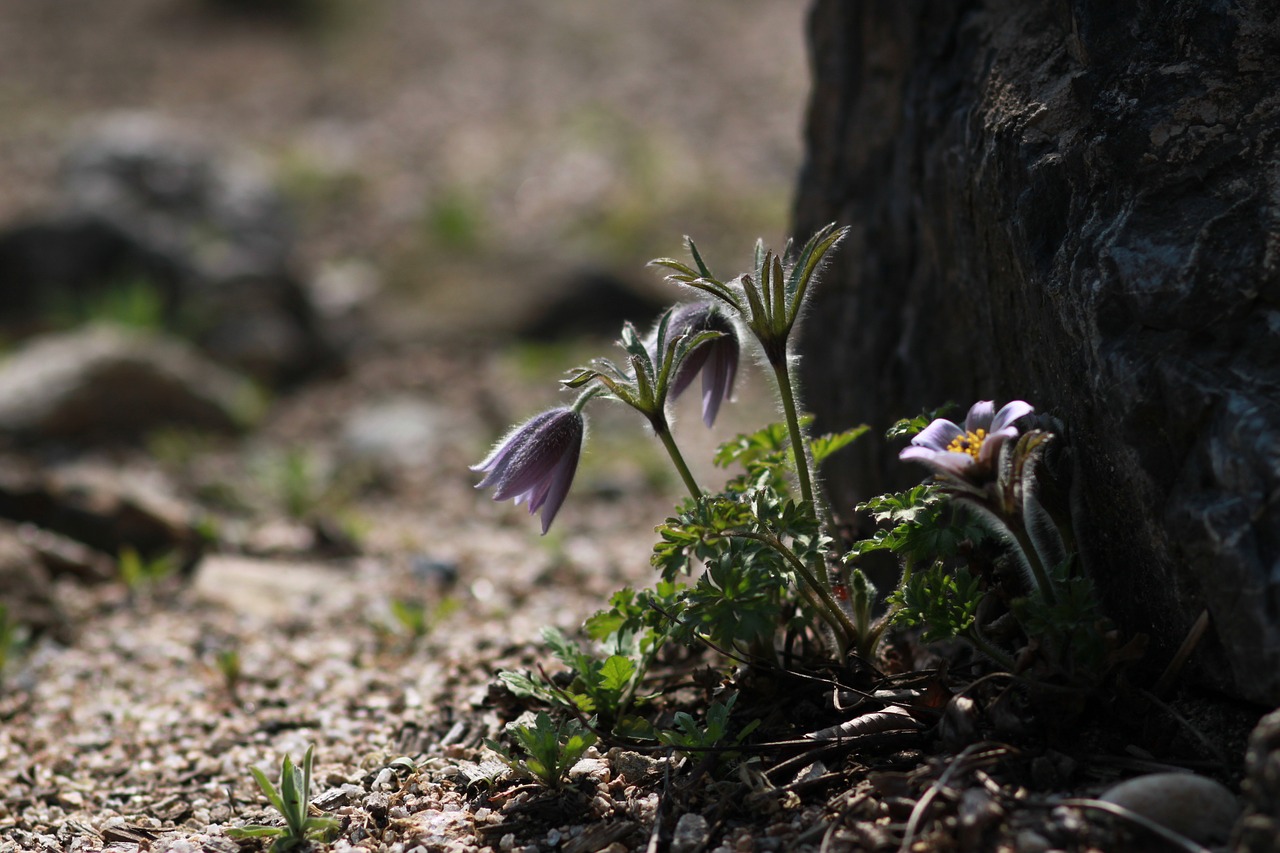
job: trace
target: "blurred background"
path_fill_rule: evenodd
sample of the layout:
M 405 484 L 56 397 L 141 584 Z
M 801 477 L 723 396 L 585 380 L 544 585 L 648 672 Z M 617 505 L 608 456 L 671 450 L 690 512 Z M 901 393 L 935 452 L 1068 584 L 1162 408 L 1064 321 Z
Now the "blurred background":
M 657 256 L 684 256 L 682 237 L 693 234 L 714 271 L 726 278 L 747 267 L 757 236 L 777 248 L 787 234 L 808 85 L 803 4 L 787 0 L 650 0 L 640 3 L 558 0 L 63 0 L 0 3 L 0 543 L 0 583 L 9 612 L 29 614 L 37 629 L 64 630 L 75 604 L 54 588 L 70 575 L 80 582 L 167 575 L 180 567 L 237 611 L 285 597 L 259 591 L 216 554 L 277 561 L 257 581 L 280 577 L 279 561 L 313 560 L 354 569 L 353 579 L 385 571 L 393 586 L 432 571 L 463 578 L 476 599 L 503 613 L 531 576 L 574 583 L 593 609 L 621 578 L 647 579 L 651 529 L 668 511 L 681 486 L 633 413 L 608 405 L 592 406 L 592 432 L 573 491 L 548 538 L 522 508 L 491 502 L 468 469 L 509 426 L 562 399 L 556 385 L 564 370 L 610 352 L 624 317 L 643 327 L 679 293 L 643 264 Z M 710 450 L 770 417 L 765 385 L 746 376 L 713 432 L 701 427 L 696 393 L 679 401 L 676 432 L 695 471 L 711 476 Z
M 0 171 L 0 274 L 4 276 L 1 312 L 10 338 L 80 315 L 145 308 L 158 300 L 171 327 L 271 379 L 298 377 L 320 350 L 394 341 L 495 338 L 515 332 L 547 337 L 558 332 L 545 310 L 556 298 L 584 290 L 614 302 L 661 291 L 645 260 L 681 252 L 681 235 L 694 234 L 707 255 L 741 267 L 757 235 L 776 243 L 784 235 L 797 166 L 807 77 L 802 35 L 803 4 L 782 0 L 610 3 L 587 0 L 111 0 L 0 4 Z M 295 352 L 255 353 L 250 331 L 229 332 L 211 312 L 281 311 L 260 337 L 299 336 Z

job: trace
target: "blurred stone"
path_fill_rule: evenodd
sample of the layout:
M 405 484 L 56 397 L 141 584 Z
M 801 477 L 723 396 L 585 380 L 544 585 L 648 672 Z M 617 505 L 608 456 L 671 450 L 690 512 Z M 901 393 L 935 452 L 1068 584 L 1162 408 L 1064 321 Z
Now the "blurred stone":
M 1245 807 L 1244 814 L 1233 831 L 1232 848 L 1240 853 L 1272 853 L 1280 848 L 1280 709 L 1262 717 L 1250 737 L 1245 760 L 1245 777 L 1241 786 Z
M 115 559 L 125 548 L 132 548 L 146 559 L 175 554 L 185 569 L 192 565 L 204 547 L 193 510 L 168 491 L 164 483 L 130 472 L 109 468 L 71 467 L 49 472 L 8 458 L 0 467 L 0 518 L 31 524 L 42 532 L 23 532 L 24 544 L 34 549 L 52 572 L 76 574 L 83 580 L 96 579 L 105 568 L 94 554 L 76 550 L 72 544 L 49 538 L 54 533 Z
M 610 273 L 598 270 L 580 270 L 566 277 L 563 286 L 515 330 L 516 336 L 535 341 L 548 341 L 580 336 L 617 336 L 626 320 L 634 323 L 639 330 L 646 330 L 670 303 L 642 291 Z
M 58 211 L 43 221 L 19 225 L 0 235 L 0 271 L 7 289 L 0 301 L 0 320 L 20 329 L 39 323 L 41 315 L 68 306 L 85 306 L 114 288 L 137 285 L 156 289 L 168 325 L 187 334 L 212 356 L 270 383 L 289 381 L 313 370 L 332 357 L 306 292 L 292 272 L 293 234 L 284 203 L 267 178 L 247 160 L 218 153 L 157 117 L 144 114 L 114 115 L 88 127 L 69 148 L 63 164 L 63 192 Z
M 227 432 L 239 430 L 254 393 L 246 381 L 207 361 L 185 342 L 159 334 L 124 330 L 108 326 L 89 326 L 67 332 L 41 336 L 28 341 L 0 364 L 0 433 L 22 442 L 106 440 L 136 440 L 161 425 L 180 425 L 203 430 Z
M 50 575 L 34 549 L 22 539 L 14 525 L 0 525 L 0 601 L 6 609 L 8 618 L 38 633 L 49 633 L 60 642 L 69 642 L 73 637 L 73 632 L 56 600 Z
M 347 456 L 392 468 L 421 465 L 430 461 L 440 449 L 442 431 L 447 421 L 445 413 L 437 406 L 415 396 L 396 396 L 356 409 L 348 415 L 341 432 L 342 447 Z
M 201 562 L 196 573 L 195 592 L 203 598 L 223 604 L 233 611 L 247 613 L 269 618 L 289 618 L 305 611 L 311 602 L 345 594 L 334 581 L 337 573 L 334 569 L 320 564 L 281 560 L 258 559 L 232 555 L 210 555 Z

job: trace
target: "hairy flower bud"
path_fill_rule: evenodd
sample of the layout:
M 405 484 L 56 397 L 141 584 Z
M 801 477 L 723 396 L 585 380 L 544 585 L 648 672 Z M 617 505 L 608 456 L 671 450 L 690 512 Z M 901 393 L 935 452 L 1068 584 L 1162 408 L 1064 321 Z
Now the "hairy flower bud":
M 668 334 L 672 337 L 683 335 L 692 336 L 704 332 L 721 332 L 722 336 L 699 345 L 685 355 L 671 383 L 669 397 L 674 400 L 690 385 L 697 374 L 702 373 L 702 416 L 707 427 L 712 426 L 722 402 L 731 398 L 738 364 L 740 347 L 735 326 L 716 306 L 705 303 L 690 303 L 678 307 L 672 316 Z
M 582 413 L 571 408 L 561 407 L 541 413 L 516 428 L 503 439 L 484 460 L 470 469 L 487 473 L 476 488 L 494 487 L 493 500 L 513 499 L 516 504 L 527 501 L 531 515 L 542 509 L 542 533 L 546 533 L 566 496 L 575 474 L 585 433 L 585 423 Z

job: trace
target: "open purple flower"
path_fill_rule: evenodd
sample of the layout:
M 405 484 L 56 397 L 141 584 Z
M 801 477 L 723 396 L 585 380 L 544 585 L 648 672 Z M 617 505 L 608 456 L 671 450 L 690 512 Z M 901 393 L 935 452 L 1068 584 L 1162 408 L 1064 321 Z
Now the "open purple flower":
M 671 338 L 682 335 L 690 336 L 709 331 L 720 332 L 722 336 L 699 345 L 685 355 L 670 385 L 669 398 L 674 399 L 686 390 L 697 374 L 702 373 L 702 413 L 704 424 L 709 427 L 713 425 L 721 403 L 731 397 L 738 364 L 740 347 L 735 326 L 716 306 L 705 303 L 688 303 L 677 308 L 671 318 L 668 334 Z
M 1034 411 L 1033 407 L 1024 401 L 1016 400 L 1008 403 L 996 413 L 992 401 L 979 401 L 972 406 L 962 427 L 946 419 L 936 419 L 912 439 L 911 445 L 901 451 L 899 459 L 918 461 L 930 468 L 935 475 L 980 485 L 994 474 L 1001 447 L 1020 433 L 1014 422 Z
M 470 469 L 487 473 L 476 488 L 494 487 L 493 500 L 513 499 L 516 504 L 527 501 L 531 515 L 542 509 L 542 533 L 547 532 L 568 491 L 576 471 L 585 432 L 585 422 L 581 413 L 571 408 L 561 407 L 541 413 L 515 429 L 495 447 L 488 457 Z

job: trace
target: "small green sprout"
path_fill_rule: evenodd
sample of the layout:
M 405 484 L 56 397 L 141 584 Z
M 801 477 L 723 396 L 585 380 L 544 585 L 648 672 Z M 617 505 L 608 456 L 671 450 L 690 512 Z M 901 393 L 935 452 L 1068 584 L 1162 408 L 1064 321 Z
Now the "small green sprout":
M 27 638 L 25 629 L 16 622 L 10 615 L 8 609 L 4 604 L 0 603 L 0 682 L 2 682 L 4 674 L 12 660 L 25 644 Z
M 224 684 L 228 694 L 234 699 L 237 697 L 240 683 L 243 675 L 242 660 L 238 648 L 229 648 L 218 651 L 215 659 L 215 663 L 224 680 Z
M 288 754 L 283 758 L 278 789 L 258 767 L 251 767 L 250 771 L 269 802 L 284 818 L 285 826 L 250 825 L 226 830 L 232 839 L 273 838 L 272 851 L 280 853 L 297 849 L 314 840 L 322 841 L 339 826 L 337 819 L 308 816 L 314 749 L 314 745 L 309 745 L 300 768 L 295 766 Z
M 729 733 L 730 714 L 739 695 L 734 694 L 725 702 L 713 702 L 707 710 L 705 724 L 699 725 L 693 716 L 683 711 L 677 712 L 673 720 L 674 728 L 661 731 L 658 736 L 661 742 L 683 752 L 696 752 L 716 749 L 724 743 Z M 730 742 L 735 746 L 739 744 L 760 725 L 761 720 L 756 719 L 744 726 Z M 736 752 L 726 752 L 722 757 L 729 759 L 737 757 Z
M 567 779 L 568 772 L 596 740 L 596 736 L 585 728 L 575 719 L 570 719 L 556 726 L 546 712 L 538 712 L 533 726 L 519 723 L 508 724 L 507 730 L 524 753 L 524 757 L 516 757 L 495 741 L 486 740 L 486 745 L 500 756 L 502 760 L 518 772 L 529 775 L 551 789 L 559 789 Z
M 119 551 L 118 564 L 121 579 L 129 590 L 135 593 L 155 584 L 174 574 L 178 567 L 178 559 L 175 554 L 169 553 L 149 558 L 143 557 L 134 546 L 126 546 Z

